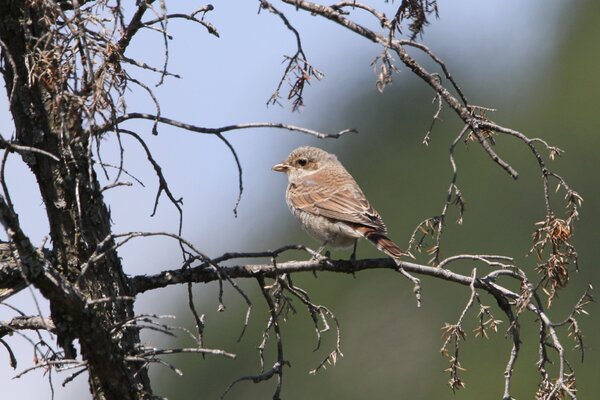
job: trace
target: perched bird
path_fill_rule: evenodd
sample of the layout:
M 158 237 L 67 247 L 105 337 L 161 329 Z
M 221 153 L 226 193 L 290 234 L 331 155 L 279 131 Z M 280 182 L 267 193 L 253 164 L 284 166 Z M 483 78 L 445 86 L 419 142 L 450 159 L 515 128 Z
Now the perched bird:
M 396 261 L 403 255 L 409 255 L 387 237 L 387 229 L 380 215 L 370 204 L 356 182 L 334 155 L 318 148 L 306 146 L 293 150 L 286 160 L 272 167 L 274 171 L 287 173 L 288 181 L 286 196 L 287 205 L 305 230 L 314 237 L 322 242 L 321 252 L 326 245 L 335 248 L 347 248 L 354 245 L 351 260 L 355 260 L 356 244 L 359 238 L 363 237 L 372 243 L 381 251 Z

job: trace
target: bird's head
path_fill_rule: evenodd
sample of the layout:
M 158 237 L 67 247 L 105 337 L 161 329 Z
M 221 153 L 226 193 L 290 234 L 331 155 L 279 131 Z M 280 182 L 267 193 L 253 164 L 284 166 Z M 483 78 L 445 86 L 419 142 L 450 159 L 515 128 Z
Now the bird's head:
M 338 163 L 336 156 L 316 147 L 303 146 L 292 151 L 286 160 L 272 167 L 274 171 L 286 173 L 290 182 L 291 182 L 309 175 L 330 164 Z

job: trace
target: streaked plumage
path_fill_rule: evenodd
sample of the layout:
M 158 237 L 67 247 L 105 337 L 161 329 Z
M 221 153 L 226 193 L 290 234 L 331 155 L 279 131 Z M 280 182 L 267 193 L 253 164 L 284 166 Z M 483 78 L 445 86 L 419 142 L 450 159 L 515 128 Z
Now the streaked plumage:
M 286 193 L 287 205 L 306 231 L 326 245 L 343 248 L 353 246 L 358 238 L 363 237 L 370 241 L 381 251 L 395 259 L 407 254 L 387 237 L 387 229 L 380 215 L 370 204 L 354 179 L 346 170 L 334 155 L 316 147 L 301 147 L 294 150 L 285 161 L 272 167 L 275 171 L 287 173 L 288 185 Z

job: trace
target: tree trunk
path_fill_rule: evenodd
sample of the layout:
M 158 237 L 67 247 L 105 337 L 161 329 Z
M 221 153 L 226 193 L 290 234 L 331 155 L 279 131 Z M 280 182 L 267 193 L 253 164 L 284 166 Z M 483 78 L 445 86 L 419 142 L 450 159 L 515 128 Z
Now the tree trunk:
M 130 293 L 120 260 L 110 241 L 104 243 L 100 258 L 90 263 L 90 257 L 111 233 L 110 214 L 104 203 L 99 183 L 93 169 L 90 146 L 91 139 L 82 127 L 80 100 L 86 98 L 85 87 L 77 94 L 61 74 L 59 49 L 53 49 L 53 30 L 57 29 L 51 13 L 47 13 L 42 7 L 28 6 L 25 1 L 0 1 L 0 38 L 2 42 L 3 72 L 15 126 L 17 143 L 46 151 L 59 158 L 58 162 L 49 156 L 34 152 L 23 155 L 23 159 L 35 175 L 47 214 L 52 242 L 52 269 L 78 292 L 82 302 L 73 305 L 73 297 L 32 282 L 50 302 L 51 316 L 57 328 L 58 343 L 64 349 L 66 358 L 76 357 L 73 340 L 79 340 L 82 356 L 87 364 L 91 389 L 95 399 L 130 399 L 148 397 L 151 391 L 146 371 L 139 364 L 127 361 L 126 357 L 133 354 L 139 342 L 138 330 L 133 327 L 123 328 L 123 324 L 133 318 L 133 301 L 127 298 Z M 111 299 L 114 301 L 96 301 L 100 299 Z

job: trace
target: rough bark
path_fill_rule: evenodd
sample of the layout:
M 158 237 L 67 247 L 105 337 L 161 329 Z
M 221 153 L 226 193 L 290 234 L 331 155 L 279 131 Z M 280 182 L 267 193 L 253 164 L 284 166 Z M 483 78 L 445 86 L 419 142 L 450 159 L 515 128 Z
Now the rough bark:
M 4 78 L 16 130 L 15 141 L 21 145 L 34 147 L 55 155 L 60 161 L 39 153 L 26 153 L 23 158 L 36 178 L 47 214 L 50 230 L 52 262 L 48 265 L 54 277 L 69 286 L 67 291 L 55 283 L 41 281 L 32 276 L 25 276 L 50 302 L 51 316 L 56 326 L 59 345 L 64 349 L 66 358 L 75 358 L 74 339 L 79 341 L 83 358 L 87 364 L 91 389 L 95 399 L 133 399 L 150 396 L 150 387 L 146 371 L 136 364 L 125 360 L 139 342 L 138 331 L 131 328 L 111 330 L 133 317 L 133 302 L 126 300 L 129 290 L 117 251 L 106 250 L 103 257 L 93 263 L 87 263 L 100 242 L 111 233 L 110 214 L 104 202 L 89 156 L 89 138 L 84 133 L 79 107 L 74 97 L 64 96 L 65 88 L 52 81 L 39 80 L 31 81 L 26 61 L 38 39 L 47 34 L 52 21 L 41 11 L 23 1 L 2 1 L 0 5 L 0 38 L 3 43 Z M 124 300 L 95 302 L 90 301 L 107 298 Z M 19 257 L 24 250 L 15 244 Z M 56 96 L 61 96 L 61 105 L 57 107 Z

